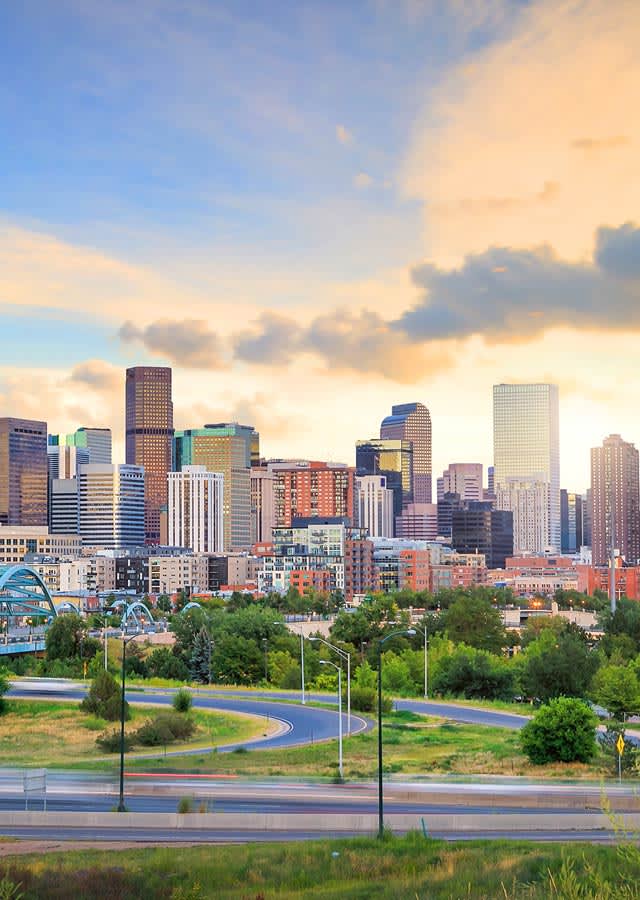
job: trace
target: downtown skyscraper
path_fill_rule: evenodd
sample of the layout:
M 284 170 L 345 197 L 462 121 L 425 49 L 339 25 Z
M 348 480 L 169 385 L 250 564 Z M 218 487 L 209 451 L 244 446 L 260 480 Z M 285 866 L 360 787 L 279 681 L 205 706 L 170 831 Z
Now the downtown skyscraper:
M 602 446 L 591 449 L 592 552 L 594 565 L 605 565 L 609 559 L 612 547 L 617 549 L 626 562 L 634 564 L 640 559 L 640 523 L 639 454 L 634 445 L 625 441 L 617 434 L 606 437 Z
M 47 457 L 47 422 L 7 417 L 0 419 L 0 525 L 47 526 L 47 486 L 48 480 Z
M 411 442 L 412 462 L 412 502 L 418 504 L 430 504 L 432 500 L 432 428 L 429 410 L 421 403 L 414 402 L 392 406 L 392 414 L 383 419 L 380 429 L 380 438 L 407 441 Z
M 145 512 L 145 544 L 156 545 L 166 542 L 166 521 L 168 497 L 168 473 L 172 470 L 173 434 L 172 372 L 170 368 L 162 367 L 138 366 L 126 370 L 126 464 L 144 467 Z M 161 521 L 165 521 L 165 529 L 161 529 Z
M 493 387 L 494 480 L 498 508 L 514 512 L 514 551 L 544 552 L 547 548 L 559 553 L 561 542 L 559 436 L 559 412 L 558 389 L 556 385 L 540 383 L 536 384 L 500 384 Z

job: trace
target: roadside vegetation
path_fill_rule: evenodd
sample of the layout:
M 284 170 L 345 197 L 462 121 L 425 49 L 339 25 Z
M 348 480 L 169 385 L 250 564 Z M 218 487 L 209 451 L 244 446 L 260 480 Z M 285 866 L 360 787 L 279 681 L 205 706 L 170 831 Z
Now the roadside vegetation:
M 640 861 L 637 848 L 626 846 L 554 845 L 515 841 L 475 841 L 451 844 L 412 834 L 402 837 L 389 837 L 382 841 L 367 838 L 275 844 L 191 847 L 134 850 L 69 852 L 5 859 L 0 865 L 1 896 L 26 900 L 77 900 L 109 900 L 148 897 L 170 900 L 223 900 L 241 897 L 251 900 L 267 898 L 359 898 L 410 898 L 416 900 L 450 900 L 456 898 L 523 900 L 582 898 L 589 900 L 622 900 L 640 897 Z

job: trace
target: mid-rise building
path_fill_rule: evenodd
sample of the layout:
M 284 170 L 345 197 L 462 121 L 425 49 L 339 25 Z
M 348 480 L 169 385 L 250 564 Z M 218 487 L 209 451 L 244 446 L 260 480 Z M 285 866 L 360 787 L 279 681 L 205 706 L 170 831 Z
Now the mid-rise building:
M 175 468 L 180 472 L 185 466 L 202 465 L 208 472 L 221 473 L 224 478 L 223 513 L 224 547 L 225 552 L 248 549 L 251 544 L 251 465 L 256 433 L 253 428 L 235 423 L 210 425 L 200 429 L 191 429 L 175 432 Z
M 497 487 L 496 506 L 498 510 L 509 511 L 513 514 L 513 547 L 515 553 L 536 553 L 555 552 L 555 548 L 547 543 L 549 535 L 549 485 L 547 481 L 533 479 L 525 480 L 514 478 L 508 478 Z
M 591 450 L 592 549 L 593 566 L 600 566 L 606 563 L 610 556 L 612 547 L 616 548 L 628 564 L 635 564 L 640 558 L 640 525 L 639 454 L 634 445 L 623 440 L 620 435 L 614 434 L 605 439 L 602 446 Z
M 451 545 L 457 553 L 472 554 L 479 554 L 483 556 L 489 569 L 504 568 L 506 559 L 514 553 L 513 512 L 493 509 L 490 502 L 469 502 L 464 508 L 452 510 L 452 524 Z
M 183 590 L 187 596 L 196 593 L 209 590 L 208 575 L 208 556 L 200 554 L 183 554 L 178 556 L 159 556 L 151 555 L 148 560 L 149 593 L 156 595 L 162 594 L 171 595 Z
M 46 526 L 48 518 L 47 511 L 47 491 L 48 485 L 47 462 L 47 426 L 45 422 L 8 417 L 2 417 L 0 421 L 0 525 Z
M 501 509 L 512 508 L 503 505 L 511 496 L 510 492 L 503 493 L 508 484 L 541 482 L 547 485 L 547 510 L 541 523 L 519 523 L 519 510 L 514 508 L 514 535 L 534 532 L 539 536 L 537 546 L 530 548 L 535 551 L 546 550 L 559 551 L 561 543 L 558 388 L 552 384 L 500 384 L 493 387 L 494 459 L 494 487 L 497 498 L 503 488 Z M 529 504 L 522 506 L 528 515 L 532 512 Z
M 221 473 L 208 472 L 204 466 L 185 465 L 179 472 L 169 472 L 168 515 L 168 545 L 191 548 L 195 553 L 211 553 L 222 552 L 224 544 L 223 509 L 224 477 Z
M 161 534 L 161 521 L 167 509 L 168 497 L 168 472 L 172 470 L 173 407 L 172 398 L 172 373 L 169 367 L 136 366 L 126 370 L 126 463 L 130 466 L 142 467 L 144 475 L 145 503 L 145 542 L 149 545 L 166 544 L 166 535 Z
M 66 435 L 60 434 L 49 435 L 48 443 L 50 448 L 57 447 L 67 447 L 84 452 L 79 462 L 83 464 L 90 462 L 104 464 L 112 464 L 112 434 L 110 428 L 98 428 L 80 427 L 74 432 Z M 67 475 L 57 474 L 52 477 L 74 477 Z
M 365 529 L 370 537 L 393 537 L 394 529 L 393 504 L 394 492 L 387 488 L 385 476 L 367 475 L 369 476 L 357 476 L 355 480 L 355 524 L 359 527 Z
M 462 501 L 483 501 L 483 465 L 479 463 L 451 463 L 437 482 L 437 498 L 439 503 L 446 494 L 458 494 Z
M 48 474 L 50 479 L 72 479 L 77 477 L 78 465 L 90 463 L 89 451 L 87 449 L 53 442 L 58 436 L 50 435 L 48 439 L 47 452 Z
M 381 422 L 380 439 L 405 440 L 410 442 L 412 454 L 412 501 L 418 503 L 432 503 L 432 428 L 429 410 L 421 402 L 393 405 L 391 414 Z
M 251 514 L 251 544 L 271 542 L 272 530 L 275 524 L 275 509 L 274 478 L 273 473 L 266 467 L 252 466 L 250 473 Z
M 411 441 L 398 439 L 372 439 L 356 442 L 356 475 L 361 476 L 384 476 L 386 480 L 386 487 L 393 492 L 393 513 L 394 519 L 402 513 L 403 508 L 414 501 L 413 456 Z
M 88 464 L 79 467 L 78 486 L 79 532 L 84 546 L 100 548 L 119 548 L 140 546 L 145 543 L 145 472 L 141 466 Z
M 404 508 L 400 516 L 395 518 L 395 534 L 399 539 L 435 541 L 438 535 L 438 505 L 427 503 L 411 503 Z
M 278 528 L 290 528 L 293 521 L 298 518 L 347 518 L 352 524 L 354 515 L 354 469 L 349 466 L 316 461 L 302 461 L 294 464 L 288 463 L 270 463 L 269 468 L 274 474 L 275 521 Z
M 76 477 L 67 477 L 63 478 L 53 478 L 49 480 L 49 529 L 52 534 L 78 534 L 79 528 L 78 495 L 78 482 Z
M 67 560 L 72 559 L 80 555 L 82 551 L 82 545 L 80 537 L 76 534 L 51 534 L 46 526 L 33 527 L 25 526 L 0 526 L 0 564 L 7 564 L 23 562 L 28 554 L 34 554 L 43 557 Z
M 438 536 L 448 541 L 451 541 L 452 529 L 452 515 L 454 510 L 464 509 L 466 505 L 462 500 L 459 494 L 455 493 L 446 493 L 441 497 L 439 497 L 437 505 L 437 532 Z

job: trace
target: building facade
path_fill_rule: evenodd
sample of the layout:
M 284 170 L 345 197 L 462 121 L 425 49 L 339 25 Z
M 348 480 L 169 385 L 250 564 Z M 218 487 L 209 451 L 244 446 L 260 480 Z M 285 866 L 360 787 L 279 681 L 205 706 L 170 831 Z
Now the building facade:
M 168 472 L 172 470 L 173 433 L 172 370 L 166 367 L 137 366 L 126 370 L 126 463 L 131 466 L 143 467 L 145 487 L 145 542 L 149 545 L 158 545 L 166 542 L 166 536 L 161 533 L 161 519 L 167 508 L 168 498 Z
M 606 438 L 601 447 L 591 449 L 592 554 L 593 563 L 596 567 L 605 564 L 610 556 L 611 548 L 615 547 L 626 562 L 634 565 L 640 558 L 640 506 L 639 483 L 639 454 L 634 445 L 626 442 L 617 434 Z
M 354 469 L 348 466 L 315 461 L 304 461 L 292 465 L 288 463 L 269 464 L 269 469 L 273 472 L 274 480 L 275 522 L 277 528 L 290 528 L 295 518 L 346 518 L 353 524 L 354 510 Z
M 47 457 L 47 426 L 45 422 L 8 417 L 2 417 L 0 421 L 0 525 L 47 526 L 47 494 L 48 480 Z
M 7 564 L 23 562 L 28 553 L 59 559 L 72 559 L 81 555 L 82 545 L 80 537 L 76 534 L 50 534 L 46 526 L 37 527 L 19 526 L 0 526 L 0 564 Z
M 224 545 L 223 501 L 224 493 L 224 476 L 220 473 L 208 472 L 204 466 L 192 466 L 186 465 L 178 472 L 170 472 L 168 476 L 168 542 L 170 546 L 190 548 L 196 553 L 213 553 L 222 552 Z
M 146 530 L 145 519 L 145 493 L 146 483 L 144 470 L 141 466 L 88 464 L 79 467 L 78 486 L 79 531 L 83 546 L 114 549 L 139 546 L 145 543 Z
M 509 511 L 513 513 L 513 547 L 516 554 L 554 552 L 554 548 L 547 543 L 549 535 L 549 484 L 545 481 L 532 479 L 526 480 L 509 478 L 497 487 L 496 507 L 500 510 Z
M 394 531 L 393 502 L 394 496 L 392 491 L 386 487 L 386 476 L 367 475 L 369 476 L 357 476 L 355 480 L 355 525 L 366 530 L 370 537 L 393 537 Z
M 493 509 L 490 502 L 470 502 L 465 508 L 452 510 L 452 526 L 451 545 L 457 553 L 478 554 L 483 556 L 489 569 L 504 568 L 507 558 L 512 556 L 514 548 L 513 512 Z
M 385 439 L 405 440 L 410 442 L 412 454 L 412 501 L 418 503 L 432 503 L 432 424 L 429 410 L 421 403 L 396 404 L 392 408 L 392 414 L 382 421 L 380 429 L 380 438 Z
M 582 530 L 583 516 L 582 507 L 583 500 L 580 494 L 561 489 L 560 495 L 561 503 L 561 553 L 578 553 L 584 542 Z
M 552 384 L 500 384 L 493 387 L 494 465 L 494 485 L 499 507 L 505 509 L 512 508 L 505 505 L 513 495 L 519 500 L 521 495 L 503 491 L 509 483 L 544 482 L 547 486 L 547 509 L 544 524 L 519 523 L 519 509 L 514 509 L 514 535 L 538 533 L 538 546 L 529 548 L 536 551 L 549 550 L 559 552 L 561 543 L 558 387 Z M 525 504 L 523 508 L 529 513 L 531 505 Z
M 438 504 L 418 503 L 411 503 L 404 508 L 400 516 L 395 518 L 395 534 L 399 539 L 435 541 L 438 535 Z
M 356 475 L 361 476 L 383 476 L 386 480 L 386 487 L 393 492 L 393 513 L 394 519 L 401 514 L 404 507 L 413 502 L 414 497 L 413 460 L 412 444 L 409 440 L 383 439 L 373 439 L 356 442 Z
M 437 499 L 439 503 L 446 494 L 458 494 L 462 501 L 480 501 L 484 499 L 483 478 L 483 465 L 479 463 L 451 463 L 437 482 Z
M 274 475 L 267 467 L 252 466 L 250 473 L 251 521 L 251 544 L 270 542 L 275 521 Z

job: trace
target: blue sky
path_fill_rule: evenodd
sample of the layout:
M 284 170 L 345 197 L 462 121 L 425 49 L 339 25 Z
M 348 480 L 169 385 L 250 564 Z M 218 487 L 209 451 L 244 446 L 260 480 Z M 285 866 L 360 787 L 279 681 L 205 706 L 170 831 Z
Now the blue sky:
M 604 402 L 630 374 L 597 336 L 609 324 L 582 307 L 582 291 L 614 294 L 621 324 L 640 300 L 637 281 L 598 268 L 594 249 L 601 226 L 610 227 L 632 257 L 638 252 L 634 233 L 620 230 L 640 218 L 636 144 L 640 133 L 630 114 L 640 81 L 632 38 L 640 16 L 632 0 L 615 0 L 616 16 L 604 0 L 354 0 L 350 2 L 209 2 L 205 0 L 27 0 L 0 6 L 0 293 L 6 349 L 0 378 L 0 407 L 18 414 L 20 369 L 30 415 L 45 396 L 54 432 L 76 427 L 69 384 L 84 384 L 82 403 L 121 429 L 120 369 L 136 361 L 173 364 L 182 425 L 195 425 L 211 411 L 255 416 L 276 453 L 310 454 L 320 445 L 326 454 L 349 460 L 354 438 L 373 434 L 391 402 L 419 399 L 433 410 L 437 466 L 459 457 L 465 415 L 478 433 L 474 456 L 490 463 L 490 387 L 495 380 L 556 380 L 560 384 L 567 435 L 588 404 L 602 419 L 581 447 L 565 441 L 564 455 L 584 482 L 589 444 L 611 429 L 636 437 L 623 403 Z M 326 418 L 336 422 L 335 437 L 288 431 L 287 389 L 294 382 Z M 88 362 L 102 377 L 67 381 Z M 572 351 L 576 341 L 600 362 L 587 366 Z M 359 415 L 335 409 L 336 394 Z M 530 312 L 545 323 L 531 328 Z M 451 384 L 460 394 L 451 409 Z

